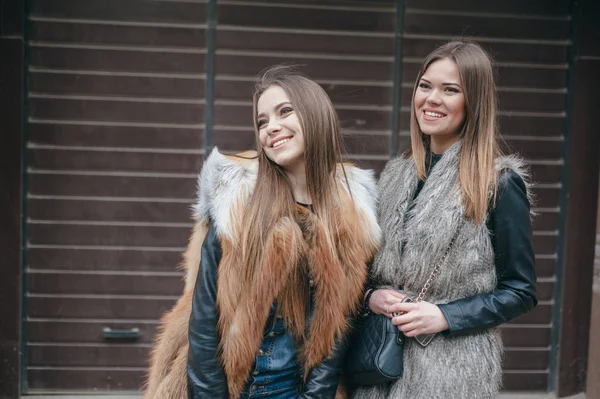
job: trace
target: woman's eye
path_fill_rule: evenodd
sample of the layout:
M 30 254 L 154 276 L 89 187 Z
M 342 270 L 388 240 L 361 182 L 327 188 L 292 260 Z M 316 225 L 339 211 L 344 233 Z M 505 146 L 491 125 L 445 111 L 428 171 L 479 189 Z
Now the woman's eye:
M 429 87 L 430 86 L 425 83 L 421 83 L 420 82 L 419 87 L 423 89 L 428 89 Z
M 282 115 L 289 113 L 293 111 L 293 109 L 289 107 L 285 107 L 280 110 L 282 111 L 280 111 Z
M 446 91 L 453 93 L 457 93 L 459 92 L 458 89 L 452 87 L 448 87 L 447 89 L 446 87 Z
M 261 120 L 257 121 L 257 126 L 259 129 L 263 127 L 266 123 L 266 121 L 264 120 Z

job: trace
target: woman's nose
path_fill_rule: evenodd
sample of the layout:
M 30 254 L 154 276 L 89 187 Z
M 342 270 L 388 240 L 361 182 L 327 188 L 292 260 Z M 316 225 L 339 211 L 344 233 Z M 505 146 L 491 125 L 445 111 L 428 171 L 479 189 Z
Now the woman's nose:
M 281 128 L 281 127 L 277 119 L 275 118 L 270 119 L 267 126 L 267 134 L 272 134 L 278 132 Z
M 433 90 L 428 96 L 426 101 L 429 103 L 439 105 L 441 102 L 441 96 L 440 96 L 438 91 L 437 90 Z

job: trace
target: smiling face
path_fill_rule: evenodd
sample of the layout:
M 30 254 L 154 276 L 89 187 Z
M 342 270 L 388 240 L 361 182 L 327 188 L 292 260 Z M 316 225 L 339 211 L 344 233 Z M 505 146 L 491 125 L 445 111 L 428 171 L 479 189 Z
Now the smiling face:
M 257 102 L 256 108 L 257 112 L 256 121 L 260 143 L 268 158 L 289 172 L 299 171 L 304 169 L 305 140 L 299 119 L 286 92 L 278 85 L 272 85 L 262 93 Z
M 415 91 L 413 101 L 416 118 L 420 129 L 422 133 L 431 137 L 431 150 L 436 153 L 442 153 L 453 143 L 458 140 L 461 128 L 465 119 L 465 97 L 458 67 L 454 61 L 444 58 L 431 63 L 421 78 Z

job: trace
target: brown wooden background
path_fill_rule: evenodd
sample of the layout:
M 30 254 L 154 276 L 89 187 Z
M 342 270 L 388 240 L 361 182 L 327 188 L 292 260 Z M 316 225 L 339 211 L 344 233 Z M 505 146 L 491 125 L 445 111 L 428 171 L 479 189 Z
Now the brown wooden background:
M 27 272 L 26 375 L 28 390 L 135 390 L 141 385 L 156 321 L 181 292 L 181 273 L 175 270 L 191 228 L 189 206 L 194 199 L 195 179 L 203 161 L 205 135 L 222 150 L 241 150 L 252 146 L 251 86 L 254 75 L 265 67 L 282 61 L 305 65 L 304 72 L 321 83 L 331 95 L 342 120 L 350 158 L 362 166 L 381 170 L 390 155 L 391 134 L 397 134 L 398 150 L 408 146 L 408 114 L 412 84 L 422 58 L 437 45 L 459 34 L 472 36 L 489 49 L 497 60 L 502 132 L 507 145 L 524 156 L 531 164 L 538 198 L 534 237 L 540 305 L 530 314 L 502 328 L 506 350 L 505 390 L 547 390 L 550 357 L 552 317 L 563 161 L 570 21 L 567 1 L 528 0 L 478 1 L 407 0 L 402 26 L 396 27 L 396 2 L 343 0 L 217 1 L 215 51 L 207 54 L 208 2 L 197 0 L 31 0 L 29 19 L 29 138 L 27 146 Z M 394 81 L 394 35 L 397 28 L 402 36 L 402 84 L 399 128 L 392 128 Z M 140 328 L 140 341 L 124 343 L 106 341 L 102 335 L 103 326 L 117 329 Z M 206 81 L 214 82 L 213 112 L 205 125 Z M 206 56 L 214 56 L 214 76 L 206 75 Z

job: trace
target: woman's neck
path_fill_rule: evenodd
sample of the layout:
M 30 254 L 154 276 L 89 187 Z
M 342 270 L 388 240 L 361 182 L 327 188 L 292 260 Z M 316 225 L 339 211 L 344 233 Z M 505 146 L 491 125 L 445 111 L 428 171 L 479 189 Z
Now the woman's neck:
M 304 165 L 300 165 L 295 168 L 291 170 L 286 170 L 286 173 L 290 182 L 293 196 L 295 201 L 300 203 L 309 205 L 313 203 L 309 193 L 306 178 L 306 174 L 305 170 Z
M 459 134 L 453 135 L 446 135 L 436 136 L 432 135 L 430 142 L 430 151 L 434 154 L 442 154 L 455 143 L 460 140 Z

